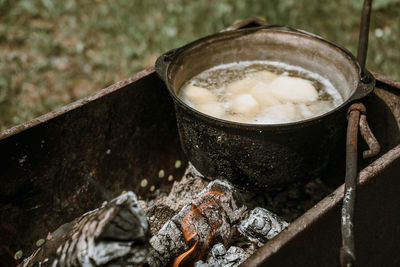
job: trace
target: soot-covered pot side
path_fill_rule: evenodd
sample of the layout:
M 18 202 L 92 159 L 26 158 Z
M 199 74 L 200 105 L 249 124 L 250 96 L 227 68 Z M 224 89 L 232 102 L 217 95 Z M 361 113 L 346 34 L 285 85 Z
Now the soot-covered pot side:
M 260 28 L 255 28 L 222 33 L 206 37 L 163 55 L 157 60 L 156 71 L 166 83 L 175 104 L 176 116 L 182 147 L 188 158 L 201 173 L 212 178 L 222 177 L 227 178 L 237 185 L 249 189 L 266 190 L 293 183 L 305 178 L 311 178 L 320 173 L 328 162 L 330 153 L 345 133 L 346 120 L 345 115 L 349 103 L 365 96 L 373 89 L 374 81 L 370 76 L 367 84 L 361 81 L 359 65 L 354 57 L 344 49 L 337 46 L 314 35 L 302 32 Z M 198 73 L 216 65 L 245 60 L 261 60 L 281 61 L 293 65 L 297 65 L 315 72 L 329 79 L 342 95 L 344 103 L 326 114 L 299 122 L 269 125 L 261 124 L 246 124 L 221 120 L 201 113 L 188 106 L 177 96 L 182 85 Z
M 230 179 L 235 185 L 255 191 L 273 189 L 277 187 L 299 181 L 304 178 L 311 178 L 320 173 L 327 163 L 329 158 L 329 152 L 338 142 L 339 133 L 344 134 L 343 122 L 344 112 L 333 114 L 323 122 L 319 122 L 300 129 L 274 130 L 266 130 L 250 128 L 228 128 L 224 125 L 207 121 L 177 104 L 176 111 L 179 133 L 183 149 L 188 158 L 201 173 L 213 178 L 221 177 Z

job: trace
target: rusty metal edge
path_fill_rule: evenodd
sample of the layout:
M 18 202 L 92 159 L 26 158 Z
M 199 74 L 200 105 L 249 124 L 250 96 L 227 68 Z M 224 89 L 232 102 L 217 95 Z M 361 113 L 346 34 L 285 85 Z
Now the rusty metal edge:
M 273 239 L 269 241 L 266 245 L 257 250 L 253 255 L 242 264 L 239 266 L 257 266 L 261 264 L 272 255 L 278 252 L 282 247 L 296 236 L 309 227 L 322 216 L 342 202 L 344 194 L 344 183 L 333 192 L 333 193 L 326 197 L 292 223 L 288 228 L 283 231 Z M 400 157 L 400 145 L 398 145 L 392 149 L 375 161 L 362 170 L 360 172 L 358 176 L 358 185 L 362 185 L 366 183 L 383 170 L 398 158 Z
M 400 82 L 389 78 L 381 74 L 371 71 L 370 71 L 373 76 L 374 76 L 376 80 L 390 86 L 394 89 L 400 90 Z
M 91 95 L 66 105 L 60 108 L 35 118 L 26 122 L 0 132 L 0 140 L 4 139 L 8 137 L 19 133 L 40 124 L 62 115 L 86 104 L 94 101 L 104 96 L 114 92 L 144 77 L 149 75 L 154 72 L 154 67 L 150 67 L 139 72 L 135 74 L 130 77 L 120 81 L 96 92 Z

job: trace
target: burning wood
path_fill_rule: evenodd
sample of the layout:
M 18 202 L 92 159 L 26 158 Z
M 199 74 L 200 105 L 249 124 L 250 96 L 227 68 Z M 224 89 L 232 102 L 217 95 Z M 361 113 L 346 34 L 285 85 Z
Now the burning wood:
M 195 197 L 190 204 L 186 204 L 178 213 L 165 223 L 158 233 L 150 239 L 150 243 L 154 249 L 150 252 L 149 263 L 152 266 L 162 266 L 173 261 L 175 266 L 179 265 L 190 260 L 193 263 L 204 257 L 211 243 L 215 240 L 219 240 L 227 244 L 230 242 L 232 233 L 232 225 L 237 223 L 247 215 L 246 206 L 239 206 L 234 196 L 236 192 L 234 188 L 229 184 L 220 180 L 216 180 L 212 182 Z M 191 246 L 187 243 L 191 241 L 195 242 Z M 194 179 L 194 176 L 186 176 L 190 179 Z M 170 232 L 174 232 L 173 236 Z
M 302 204 L 296 200 L 302 195 L 301 190 L 293 189 L 270 196 L 255 196 L 251 193 L 239 191 L 229 183 L 222 180 L 207 181 L 190 165 L 183 178 L 174 184 L 168 195 L 158 195 L 156 200 L 141 201 L 145 208 L 147 218 L 134 194 L 130 192 L 121 195 L 103 207 L 87 213 L 72 222 L 62 226 L 50 235 L 45 244 L 30 257 L 23 262 L 23 266 L 49 265 L 68 266 L 97 266 L 101 265 L 126 266 L 146 265 L 151 266 L 237 266 L 251 255 L 255 250 L 287 227 L 288 223 L 263 207 L 281 207 L 285 203 L 295 207 L 307 205 L 313 202 L 308 199 Z M 322 191 L 317 184 L 303 186 L 310 195 L 315 195 L 315 190 Z M 281 208 L 282 214 L 286 214 L 286 208 Z
M 190 263 L 190 261 L 193 262 L 197 261 L 200 257 L 194 253 L 193 253 L 196 249 L 199 242 L 200 241 L 196 241 L 194 245 L 187 251 L 178 256 L 174 261 L 172 265 L 174 267 L 176 267 L 184 264 L 185 261 Z
M 246 250 L 240 247 L 232 246 L 227 250 L 223 244 L 217 243 L 212 249 L 209 257 L 207 262 L 199 261 L 195 263 L 195 267 L 211 267 L 222 266 L 226 267 L 237 266 L 251 255 L 253 251 Z
M 210 183 L 190 201 L 186 200 L 185 204 L 176 214 L 166 221 L 159 231 L 151 238 L 150 243 L 153 248 L 148 258 L 148 265 L 153 266 L 164 266 L 171 262 L 173 266 L 192 266 L 198 261 L 203 264 L 230 264 L 235 267 L 253 253 L 256 247 L 272 237 L 289 225 L 267 210 L 259 208 L 250 212 L 243 201 L 242 194 L 226 181 L 215 180 Z M 180 183 L 195 183 L 193 181 L 201 178 L 191 166 Z M 219 248 L 223 247 L 224 253 L 214 252 Z M 171 194 L 165 199 L 175 199 Z M 179 191 L 172 192 L 182 195 Z M 159 222 L 153 221 L 154 226 Z M 186 188 L 180 184 L 179 188 Z M 212 253 L 209 253 L 211 247 Z
M 211 190 L 205 193 L 200 198 L 204 202 L 197 207 L 193 204 L 190 211 L 182 220 L 181 228 L 186 242 L 188 242 L 196 237 L 196 243 L 188 251 L 182 254 L 177 258 L 174 261 L 172 265 L 174 267 L 180 266 L 181 263 L 185 262 L 195 262 L 202 259 L 207 251 L 213 238 L 216 229 L 222 225 L 222 219 L 217 216 L 211 216 L 214 214 L 209 214 L 216 212 L 219 214 L 223 214 L 221 203 L 219 198 L 224 197 L 224 194 L 218 191 Z M 212 198 L 209 200 L 206 198 Z
M 108 204 L 98 209 L 86 213 L 79 218 L 62 226 L 48 236 L 46 244 L 37 250 L 21 264 L 25 266 L 97 266 L 111 264 L 118 266 L 126 265 L 135 266 L 142 264 L 145 261 L 148 249 L 146 243 L 148 232 L 148 224 L 145 214 L 134 193 L 127 192 L 114 199 Z
M 168 220 L 174 215 L 180 211 L 183 207 L 191 204 L 193 199 L 207 186 L 208 182 L 202 178 L 202 177 L 193 167 L 189 167 L 182 178 L 179 182 L 175 181 L 173 185 L 171 190 L 167 196 L 161 195 L 155 199 L 154 203 L 149 207 L 145 208 L 148 217 L 150 228 L 151 235 L 155 235 Z
M 289 224 L 281 219 L 276 215 L 269 211 L 263 208 L 257 207 L 251 211 L 249 217 L 242 221 L 238 228 L 239 232 L 248 237 L 251 241 L 255 243 L 260 247 L 269 240 L 273 238 L 289 225 Z

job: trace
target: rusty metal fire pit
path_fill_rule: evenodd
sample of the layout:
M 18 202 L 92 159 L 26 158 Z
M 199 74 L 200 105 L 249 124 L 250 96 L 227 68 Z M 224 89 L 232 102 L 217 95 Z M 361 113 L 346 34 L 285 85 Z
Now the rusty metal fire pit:
M 152 196 L 152 188 L 169 187 L 173 179 L 181 176 L 187 163 L 179 144 L 173 105 L 162 82 L 151 68 L 100 91 L 93 95 L 33 120 L 0 133 L 0 264 L 5 266 L 15 264 L 14 253 L 20 249 L 27 256 L 35 249 L 35 243 L 62 224 L 101 204 L 103 200 L 101 195 L 86 178 L 89 172 L 114 195 L 129 188 L 142 197 Z M 399 196 L 400 190 L 400 84 L 373 72 L 377 82 L 375 90 L 364 102 L 368 111 L 368 122 L 382 146 L 381 156 L 361 162 L 356 206 L 355 223 L 357 263 L 361 266 L 395 266 L 400 264 L 400 256 L 397 252 L 400 242 L 400 200 Z M 307 265 L 316 266 L 337 266 L 339 262 L 338 256 L 341 243 L 340 226 L 340 209 L 343 196 L 344 143 L 334 155 L 338 158 L 332 161 L 323 178 L 339 187 L 295 221 L 286 229 L 251 256 L 242 266 L 254 266 L 258 265 L 279 266 Z M 261 20 L 249 19 L 229 28 L 234 29 L 265 25 Z M 160 179 L 158 175 L 161 168 L 165 173 L 165 178 Z M 176 163 L 177 159 L 183 163 L 181 167 Z

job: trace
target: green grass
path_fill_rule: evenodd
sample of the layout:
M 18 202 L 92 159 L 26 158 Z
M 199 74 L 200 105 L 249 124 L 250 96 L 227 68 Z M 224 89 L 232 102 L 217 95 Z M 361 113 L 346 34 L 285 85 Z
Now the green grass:
M 261 1 L 252 0 L 218 1 L 204 0 L 200 1 L 178 0 L 159 1 L 151 0 L 66 0 L 62 1 L 50 0 L 0 0 L 0 130 L 16 125 L 85 96 L 131 75 L 152 64 L 157 55 L 172 48 L 177 47 L 202 36 L 216 32 L 246 17 L 255 16 L 264 18 L 270 23 L 288 24 L 320 35 L 341 44 L 356 53 L 358 33 L 362 1 L 265 0 Z M 371 22 L 370 44 L 367 65 L 369 69 L 379 72 L 396 80 L 400 80 L 400 0 L 375 0 Z

